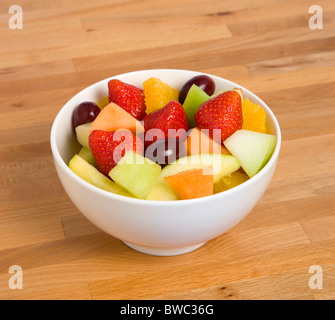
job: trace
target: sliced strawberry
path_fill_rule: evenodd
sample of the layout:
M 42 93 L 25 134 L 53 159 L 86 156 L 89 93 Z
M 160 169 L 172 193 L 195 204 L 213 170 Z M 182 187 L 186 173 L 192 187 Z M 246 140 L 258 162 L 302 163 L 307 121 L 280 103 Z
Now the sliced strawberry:
M 142 120 L 145 116 L 146 112 L 145 113 L 146 107 L 144 97 L 144 91 L 136 86 L 126 83 L 116 79 L 113 79 L 108 82 L 109 96 L 109 102 L 113 102 L 128 112 L 134 117 L 138 120 Z
M 182 105 L 178 101 L 174 100 L 169 102 L 166 106 L 154 112 L 149 114 L 143 119 L 144 123 L 145 133 L 145 146 L 147 147 L 154 142 L 161 139 L 168 138 L 178 138 L 182 140 L 186 139 L 186 134 L 189 129 L 189 125 L 187 117 Z
M 195 114 L 195 122 L 200 129 L 209 129 L 210 137 L 217 141 L 220 139 L 220 144 L 236 131 L 242 128 L 242 124 L 243 120 L 242 115 L 242 108 L 241 97 L 239 93 L 235 91 L 227 91 L 208 100 L 200 106 Z M 219 131 L 214 129 L 219 129 Z
M 144 148 L 142 140 L 138 137 L 134 135 L 129 131 L 117 131 L 111 132 L 100 130 L 94 130 L 89 137 L 89 145 L 98 168 L 100 172 L 109 177 L 109 173 L 112 168 L 115 167 L 118 162 L 124 155 L 126 151 L 134 151 L 142 155 L 144 152 Z

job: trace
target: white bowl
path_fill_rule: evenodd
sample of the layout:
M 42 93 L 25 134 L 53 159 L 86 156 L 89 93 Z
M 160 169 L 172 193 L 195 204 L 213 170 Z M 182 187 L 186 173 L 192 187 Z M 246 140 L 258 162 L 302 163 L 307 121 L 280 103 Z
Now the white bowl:
M 156 77 L 178 89 L 189 79 L 202 73 L 192 71 L 168 69 L 158 69 L 133 72 L 115 76 L 96 83 L 83 90 L 70 99 L 62 108 L 55 119 L 51 131 L 51 147 L 58 176 L 66 192 L 77 208 L 95 225 L 107 233 L 121 240 L 131 248 L 144 253 L 163 256 L 183 254 L 197 249 L 209 240 L 215 238 L 229 230 L 237 224 L 252 210 L 263 194 L 268 186 L 275 170 L 281 143 L 281 133 L 278 121 L 268 106 L 259 98 L 248 90 L 235 83 L 216 76 L 210 75 L 215 81 L 217 90 L 227 90 L 237 87 L 241 87 L 246 97 L 265 108 L 267 116 L 267 124 L 273 134 L 277 135 L 277 145 L 271 158 L 265 167 L 252 178 L 240 185 L 225 192 L 206 197 L 190 200 L 168 201 L 160 201 L 144 200 L 125 197 L 107 192 L 92 185 L 83 180 L 70 170 L 67 165 L 70 159 L 80 148 L 73 131 L 71 122 L 73 109 L 80 103 L 84 101 L 98 101 L 108 94 L 107 84 L 110 79 L 117 78 L 128 83 L 141 87 L 143 82 L 150 77 Z

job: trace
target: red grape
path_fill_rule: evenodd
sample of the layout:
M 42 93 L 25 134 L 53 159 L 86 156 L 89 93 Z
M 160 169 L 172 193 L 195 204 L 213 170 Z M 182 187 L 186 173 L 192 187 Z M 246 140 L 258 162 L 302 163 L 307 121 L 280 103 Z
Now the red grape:
M 171 163 L 179 158 L 186 156 L 187 154 L 186 148 L 184 144 L 178 139 L 172 138 L 167 139 L 161 139 L 153 143 L 146 149 L 145 156 L 151 160 L 159 164 L 163 167 L 166 165 Z
M 92 122 L 97 116 L 100 112 L 100 108 L 93 102 L 87 101 L 81 103 L 74 109 L 73 114 L 72 121 L 74 130 L 78 125 L 85 124 L 85 123 Z
M 215 84 L 214 80 L 210 77 L 206 75 L 199 75 L 192 78 L 185 83 L 180 91 L 178 101 L 182 104 L 183 104 L 189 90 L 193 84 L 197 85 L 200 88 L 210 96 L 214 94 L 215 90 Z

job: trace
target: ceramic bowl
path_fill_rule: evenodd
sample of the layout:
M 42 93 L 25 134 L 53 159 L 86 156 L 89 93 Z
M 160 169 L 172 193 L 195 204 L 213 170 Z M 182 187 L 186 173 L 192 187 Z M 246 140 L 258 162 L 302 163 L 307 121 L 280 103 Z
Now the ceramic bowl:
M 271 110 L 259 97 L 240 85 L 214 75 L 209 75 L 215 80 L 217 91 L 228 90 L 238 87 L 242 88 L 245 97 L 260 105 L 265 109 L 267 116 L 267 125 L 271 132 L 277 136 L 277 145 L 270 160 L 262 170 L 246 182 L 230 190 L 210 196 L 191 200 L 167 201 L 158 201 L 135 199 L 113 194 L 98 188 L 86 182 L 70 170 L 67 165 L 69 161 L 80 148 L 73 131 L 71 119 L 74 108 L 83 101 L 98 101 L 108 94 L 107 84 L 110 79 L 116 78 L 128 83 L 141 87 L 143 82 L 150 77 L 156 77 L 177 89 L 181 88 L 186 81 L 195 76 L 203 73 L 193 71 L 169 69 L 148 70 L 138 71 L 114 76 L 96 83 L 84 89 L 69 100 L 61 109 L 55 119 L 51 131 L 50 142 L 55 165 L 60 180 L 67 194 L 74 204 L 86 218 L 103 231 L 120 240 L 133 249 L 148 254 L 164 256 L 183 254 L 194 250 L 200 247 L 208 241 L 217 237 L 226 232 L 240 222 L 255 206 L 266 190 L 274 173 L 281 145 L 281 132 L 277 119 Z

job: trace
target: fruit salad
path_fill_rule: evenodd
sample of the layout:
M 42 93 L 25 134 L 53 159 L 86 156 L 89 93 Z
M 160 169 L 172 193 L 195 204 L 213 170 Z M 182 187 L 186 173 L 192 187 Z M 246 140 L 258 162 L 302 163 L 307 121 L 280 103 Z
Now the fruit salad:
M 215 82 L 209 75 L 199 75 L 190 79 L 180 88 L 175 88 L 157 78 L 152 77 L 144 81 L 141 88 L 114 78 L 108 82 L 108 95 L 99 101 L 84 101 L 74 109 L 72 117 L 74 130 L 81 149 L 69 162 L 69 168 L 80 177 L 94 186 L 119 195 L 146 200 L 186 200 L 204 197 L 223 192 L 242 184 L 257 174 L 268 162 L 276 146 L 276 136 L 267 131 L 265 110 L 254 102 L 244 97 L 241 87 L 226 91 L 221 88 L 216 88 Z

